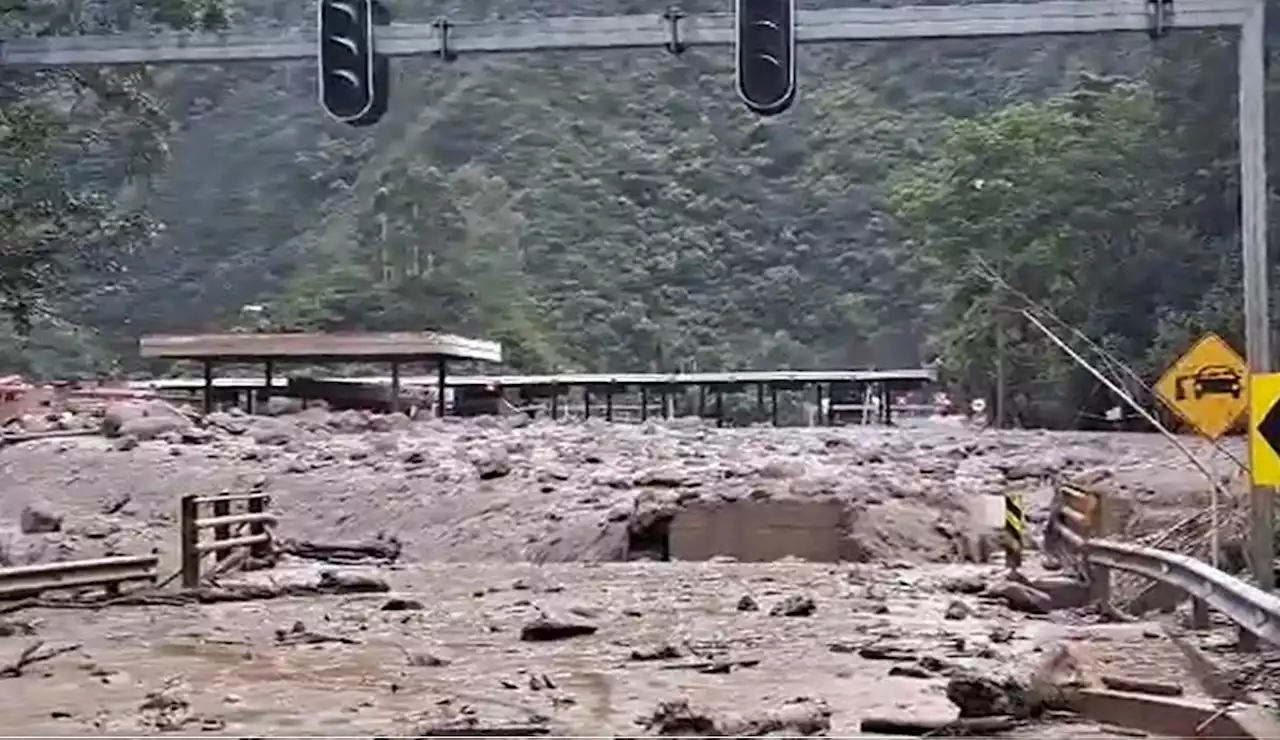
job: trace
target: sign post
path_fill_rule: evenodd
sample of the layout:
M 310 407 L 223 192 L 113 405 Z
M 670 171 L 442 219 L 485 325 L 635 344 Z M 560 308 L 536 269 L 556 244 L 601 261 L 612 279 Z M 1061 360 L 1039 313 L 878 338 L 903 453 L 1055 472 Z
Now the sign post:
M 1019 572 L 1022 561 L 1022 553 L 1026 540 L 1026 530 L 1025 509 L 1021 494 L 1007 491 L 1004 495 L 1004 542 L 1006 557 L 1006 566 L 1012 574 Z

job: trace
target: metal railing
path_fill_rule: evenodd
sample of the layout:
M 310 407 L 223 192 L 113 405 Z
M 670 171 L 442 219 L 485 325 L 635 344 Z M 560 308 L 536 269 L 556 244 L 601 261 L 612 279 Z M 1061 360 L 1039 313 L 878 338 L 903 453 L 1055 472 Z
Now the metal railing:
M 1092 599 L 1109 600 L 1111 570 L 1132 573 L 1178 589 L 1193 601 L 1195 608 L 1192 627 L 1200 628 L 1207 626 L 1207 608 L 1215 609 L 1235 622 L 1242 630 L 1270 643 L 1280 645 L 1280 596 L 1273 595 L 1187 555 L 1098 537 L 1098 517 L 1105 517 L 1106 499 L 1100 494 L 1071 486 L 1059 486 L 1045 533 L 1045 547 L 1053 554 L 1073 557 L 1086 566 Z
M 101 587 L 108 597 L 119 595 L 121 585 L 128 583 L 142 583 L 153 585 L 157 582 L 158 555 L 123 556 L 84 560 L 0 568 L 0 601 L 35 596 L 50 590 L 94 588 Z
M 228 494 L 212 496 L 185 495 L 181 501 L 180 523 L 181 535 L 181 580 L 184 588 L 195 588 L 200 585 L 202 562 L 205 556 L 213 552 L 217 564 L 225 568 L 225 562 L 232 558 L 236 548 L 248 548 L 247 553 L 250 558 L 264 558 L 270 555 L 271 535 L 266 527 L 275 523 L 275 517 L 266 511 L 270 500 L 268 494 L 255 492 L 244 494 Z M 212 529 L 213 538 L 202 542 L 202 531 Z M 210 507 L 212 516 L 201 516 L 201 509 L 204 505 Z

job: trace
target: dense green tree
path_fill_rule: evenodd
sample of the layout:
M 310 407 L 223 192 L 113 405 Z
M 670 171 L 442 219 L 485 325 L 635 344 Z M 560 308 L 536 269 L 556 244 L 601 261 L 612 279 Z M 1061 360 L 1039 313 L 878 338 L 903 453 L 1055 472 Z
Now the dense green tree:
M 145 210 L 126 207 L 118 201 L 118 189 L 163 161 L 169 120 L 154 90 L 154 79 L 144 67 L 108 70 L 60 69 L 35 72 L 0 70 L 0 313 L 22 333 L 30 329 L 34 315 L 47 311 L 52 301 L 87 283 L 76 278 L 113 271 L 130 249 L 148 243 L 155 227 Z M 135 0 L 88 4 L 66 0 L 16 0 L 0 7 L 0 29 L 6 36 L 101 33 L 158 25 L 171 28 L 214 27 L 226 22 L 217 0 Z
M 2 198 L 0 297 L 16 316 L 38 315 L 30 340 L 10 340 L 0 369 L 57 375 L 130 358 L 139 333 L 223 329 L 241 323 L 245 304 L 266 304 L 272 324 L 297 328 L 435 328 L 502 339 L 513 369 L 616 370 L 915 365 L 936 355 L 963 392 L 989 393 L 993 292 L 971 268 L 974 254 L 1150 377 L 1205 327 L 1239 338 L 1233 42 L 1226 34 L 1180 34 L 1155 44 L 1138 34 L 806 46 L 801 60 L 802 98 L 789 115 L 765 121 L 746 113 L 733 94 L 731 55 L 722 50 L 566 54 L 396 61 L 391 112 L 376 128 L 356 130 L 326 120 L 316 104 L 314 71 L 308 62 L 5 74 L 0 111 Z M 308 5 L 245 0 L 223 7 L 168 0 L 92 5 L 42 0 L 4 16 L 19 31 L 93 32 L 222 22 L 296 28 L 309 20 Z M 1017 407 L 1026 422 L 1072 423 L 1076 406 L 1108 400 L 1016 316 L 1007 323 Z M 494 1 L 461 5 L 392 3 L 398 20 L 644 11 L 630 3 Z

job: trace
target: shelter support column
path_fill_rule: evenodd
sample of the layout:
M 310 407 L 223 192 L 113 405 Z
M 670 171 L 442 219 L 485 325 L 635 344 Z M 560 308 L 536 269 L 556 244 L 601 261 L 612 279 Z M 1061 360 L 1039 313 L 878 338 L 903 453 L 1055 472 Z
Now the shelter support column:
M 214 409 L 213 361 L 207 360 L 202 363 L 203 367 L 203 409 L 206 414 L 211 413 Z
M 706 414 L 707 398 L 708 393 L 706 385 L 699 385 L 698 390 L 697 413 L 699 418 L 705 418 Z
M 444 419 L 447 409 L 446 395 L 447 385 L 447 361 L 445 357 L 441 356 L 437 358 L 437 416 Z
M 821 383 L 814 383 L 815 401 L 815 412 L 814 416 L 815 424 L 820 426 L 824 424 L 822 407 L 823 397 L 823 388 Z
M 771 422 L 774 427 L 778 426 L 779 419 L 778 396 L 778 390 L 776 385 L 770 384 L 769 390 L 770 392 L 770 416 Z
M 590 387 L 583 387 L 584 419 L 588 421 L 591 417 L 592 396 Z
M 614 417 L 614 386 L 611 385 L 607 387 L 605 395 L 605 417 L 607 422 L 612 422 Z
M 892 406 L 893 399 L 890 385 L 885 381 L 880 384 L 880 393 L 883 423 L 887 426 L 893 425 Z
M 392 360 L 390 364 L 390 409 L 391 413 L 399 413 L 401 410 L 401 387 L 400 364 L 397 360 Z
M 643 422 L 647 420 L 648 416 L 649 394 L 647 386 L 640 386 L 640 421 Z
M 762 421 L 766 418 L 765 409 L 764 393 L 765 387 L 765 383 L 756 383 L 756 421 Z
M 261 396 L 265 403 L 272 397 L 274 388 L 274 361 L 270 359 L 264 360 L 264 385 Z
M 715 391 L 715 409 L 716 427 L 724 427 L 724 397 L 723 390 L 718 387 Z

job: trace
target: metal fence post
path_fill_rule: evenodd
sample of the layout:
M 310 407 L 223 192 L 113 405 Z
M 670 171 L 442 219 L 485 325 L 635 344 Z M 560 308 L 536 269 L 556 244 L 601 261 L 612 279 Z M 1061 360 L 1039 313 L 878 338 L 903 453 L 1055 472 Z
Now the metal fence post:
M 231 515 L 231 502 L 220 498 L 212 503 L 213 517 L 224 517 Z M 232 535 L 232 530 L 230 525 L 215 525 L 213 528 L 213 538 L 215 542 L 231 539 Z M 231 556 L 231 550 L 220 550 L 215 551 L 215 560 L 219 563 Z
M 265 494 L 248 499 L 247 504 L 248 512 L 252 514 L 261 514 L 265 513 L 270 501 L 270 497 Z M 255 558 L 264 558 L 270 556 L 270 541 L 266 541 L 250 545 L 250 555 Z M 266 533 L 266 523 L 261 520 L 254 520 L 249 523 L 249 534 L 254 536 Z
M 1096 603 L 1106 603 L 1110 601 L 1112 592 L 1111 569 L 1105 565 L 1097 564 L 1090 564 L 1088 568 L 1089 591 L 1090 601 Z M 1109 498 L 1099 493 L 1094 492 L 1095 503 L 1094 508 L 1095 523 L 1091 535 L 1101 537 L 1105 537 L 1113 533 L 1117 523 L 1112 508 L 1112 503 Z
M 184 588 L 196 588 L 200 580 L 200 562 L 198 516 L 198 496 L 189 493 L 181 498 L 180 517 L 181 580 Z

